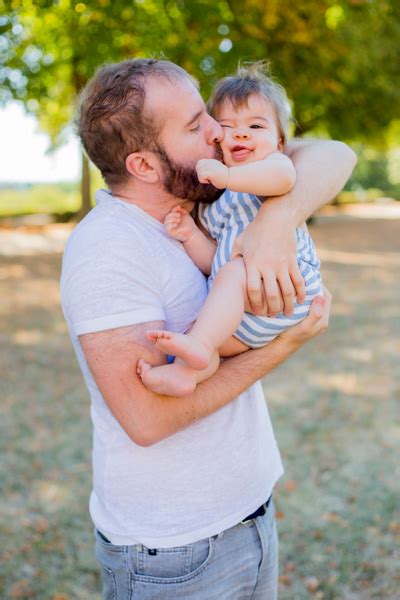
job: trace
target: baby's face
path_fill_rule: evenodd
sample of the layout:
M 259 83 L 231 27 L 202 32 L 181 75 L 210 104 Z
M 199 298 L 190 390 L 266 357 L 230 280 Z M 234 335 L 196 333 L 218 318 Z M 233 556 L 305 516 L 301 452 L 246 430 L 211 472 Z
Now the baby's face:
M 282 150 L 282 142 L 273 106 L 261 96 L 254 94 L 248 98 L 248 102 L 236 110 L 228 99 L 223 103 L 218 112 L 217 119 L 224 131 L 224 138 L 221 142 L 224 163 L 228 166 L 235 166 L 263 159 L 273 152 Z

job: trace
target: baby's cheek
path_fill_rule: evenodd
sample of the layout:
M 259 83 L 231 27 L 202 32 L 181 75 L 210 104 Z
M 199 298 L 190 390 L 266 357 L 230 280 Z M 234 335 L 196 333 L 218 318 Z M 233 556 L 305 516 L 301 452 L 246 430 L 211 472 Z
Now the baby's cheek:
M 222 152 L 222 160 L 224 164 L 228 166 L 232 166 L 234 164 L 231 158 L 230 153 L 227 147 L 224 143 L 223 140 L 220 144 Z

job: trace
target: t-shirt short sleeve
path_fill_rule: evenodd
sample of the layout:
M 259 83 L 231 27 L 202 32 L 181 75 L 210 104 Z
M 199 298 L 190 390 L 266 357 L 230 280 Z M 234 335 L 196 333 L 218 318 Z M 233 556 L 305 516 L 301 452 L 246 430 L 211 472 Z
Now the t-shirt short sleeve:
M 71 240 L 65 252 L 63 266 L 63 275 L 61 283 L 64 313 L 72 329 L 76 335 L 95 332 L 147 322 L 165 320 L 162 297 L 161 280 L 158 270 L 158 261 L 147 254 L 143 245 L 146 241 L 126 230 L 112 225 L 102 231 L 101 237 L 95 228 L 86 227 Z

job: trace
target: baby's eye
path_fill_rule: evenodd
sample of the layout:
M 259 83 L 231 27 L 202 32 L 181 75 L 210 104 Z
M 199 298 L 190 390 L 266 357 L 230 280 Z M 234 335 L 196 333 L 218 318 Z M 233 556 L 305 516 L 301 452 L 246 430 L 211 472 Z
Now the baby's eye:
M 197 125 L 189 130 L 191 132 L 198 132 L 200 129 L 200 124 L 198 123 Z
M 249 127 L 251 128 L 256 129 L 262 129 L 263 127 L 259 124 L 253 124 Z
M 232 128 L 232 126 L 225 124 L 219 124 L 224 128 Z

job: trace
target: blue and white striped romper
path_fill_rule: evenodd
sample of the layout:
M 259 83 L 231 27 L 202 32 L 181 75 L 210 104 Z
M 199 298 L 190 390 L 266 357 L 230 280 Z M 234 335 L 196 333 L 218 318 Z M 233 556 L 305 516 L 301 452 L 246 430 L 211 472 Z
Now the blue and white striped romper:
M 308 315 L 310 305 L 314 297 L 322 294 L 322 281 L 319 269 L 320 264 L 313 241 L 307 232 L 302 229 L 297 228 L 297 257 L 300 270 L 304 278 L 306 287 L 306 301 L 302 304 L 295 303 L 293 315 L 288 317 L 281 313 L 274 317 L 260 317 L 246 312 L 234 336 L 251 348 L 259 348 L 271 341 L 281 333 L 302 320 Z M 219 269 L 229 260 L 235 239 L 241 234 L 244 229 L 255 217 L 262 203 L 256 195 L 226 190 L 212 205 L 201 204 L 199 208 L 199 219 L 203 226 L 217 242 L 217 248 L 213 259 L 211 276 L 208 281 L 209 288 Z

